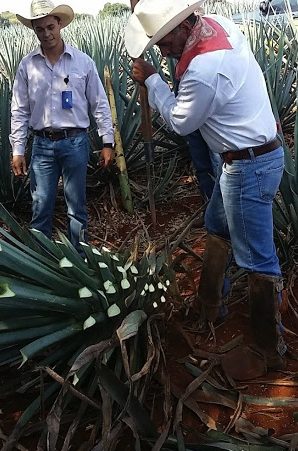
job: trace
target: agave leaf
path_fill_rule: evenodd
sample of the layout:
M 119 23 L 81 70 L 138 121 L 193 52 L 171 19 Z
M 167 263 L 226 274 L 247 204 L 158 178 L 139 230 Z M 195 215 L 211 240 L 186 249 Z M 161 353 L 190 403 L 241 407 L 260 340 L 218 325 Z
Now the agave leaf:
M 71 321 L 68 321 L 60 324 L 59 330 L 55 327 L 52 326 L 53 333 L 45 334 L 40 338 L 34 341 L 23 347 L 22 347 L 20 351 L 23 357 L 22 365 L 30 358 L 31 358 L 39 352 L 45 349 L 58 342 L 62 342 L 63 340 L 76 334 L 83 329 L 82 324 Z
M 19 239 L 23 242 L 29 247 L 37 252 L 40 250 L 39 246 L 34 240 L 28 231 L 20 226 L 18 223 L 10 214 L 6 209 L 2 203 L 0 203 L 0 218 L 4 223 L 8 225 L 13 232 L 17 235 Z
M 102 365 L 99 370 L 99 377 L 101 385 L 110 396 L 123 408 L 126 406 L 126 402 L 129 394 L 129 389 L 127 385 L 120 381 L 110 369 L 106 366 Z M 127 411 L 134 421 L 137 430 L 143 437 L 157 437 L 157 433 L 148 413 L 135 397 L 131 396 L 129 405 L 127 407 Z
M 101 313 L 91 315 L 84 321 L 83 328 L 84 330 L 88 328 L 92 327 L 96 324 L 101 323 L 107 320 L 107 316 L 104 313 L 100 312 Z
M 125 278 L 121 280 L 121 286 L 123 290 L 129 289 L 131 285 L 130 284 L 130 283 L 127 278 Z
M 78 286 L 76 280 L 71 280 L 62 275 L 40 262 L 36 261 L 36 259 L 27 255 L 4 241 L 0 241 L 0 264 L 3 269 L 7 270 L 19 275 L 21 277 L 26 277 L 42 286 L 46 286 L 52 289 L 55 285 L 56 292 L 62 295 L 67 295 L 72 293 L 74 296 Z
M 50 353 L 46 356 L 40 360 L 39 365 L 44 368 L 52 365 L 56 367 L 60 367 L 65 368 L 65 362 L 68 369 L 68 364 L 69 360 L 75 355 L 82 345 L 82 344 L 86 338 L 86 334 L 82 331 L 71 337 L 63 342 L 63 346 L 60 347 L 56 346 L 55 348 L 55 352 Z
M 72 262 L 65 257 L 63 257 L 59 262 L 59 267 L 62 268 L 72 268 L 74 266 Z
M 116 316 L 118 316 L 121 312 L 121 311 L 118 305 L 117 304 L 113 304 L 108 308 L 107 313 L 108 317 L 110 318 Z
M 97 273 L 100 275 L 103 282 L 108 281 L 115 282 L 116 280 L 115 276 L 111 270 L 110 271 L 110 266 L 112 269 L 113 265 L 111 259 L 109 255 L 103 255 L 103 254 L 99 256 L 93 252 L 94 257 L 95 255 L 95 260 L 97 264 Z M 107 268 L 98 266 L 102 263 L 105 263 L 107 266 Z
M 147 317 L 146 313 L 142 310 L 135 310 L 127 315 L 125 319 L 122 322 L 120 326 L 116 331 L 117 334 L 120 341 L 121 342 L 130 338 L 136 335 L 138 331 L 139 328 L 147 318 Z
M 125 299 L 124 303 L 127 309 L 130 307 L 134 300 L 136 296 L 136 290 L 132 290 L 134 291 Z
M 250 446 L 256 446 L 255 451 L 267 451 L 271 450 L 270 446 L 266 446 L 262 447 L 264 445 L 252 445 L 251 443 L 247 444 L 246 440 L 229 435 L 220 431 L 211 430 L 206 433 L 206 440 L 203 441 L 209 442 L 210 446 L 225 446 L 225 444 L 231 446 L 231 449 L 235 450 L 239 450 L 239 447 L 244 449 L 248 451 Z M 282 451 L 278 445 L 275 451 Z M 271 445 L 273 449 L 275 445 Z M 225 447 L 221 449 L 226 449 Z
M 9 286 L 8 283 L 1 283 L 0 286 L 0 298 L 7 298 L 14 297 L 16 296 L 15 292 L 12 291 Z
M 13 430 L 5 444 L 3 446 L 1 451 L 11 451 L 17 443 L 24 429 L 27 425 L 33 416 L 40 410 L 41 402 L 46 400 L 57 391 L 60 387 L 59 383 L 54 382 L 49 385 L 46 389 L 42 395 L 42 399 L 41 399 L 41 396 L 39 396 L 28 406 L 19 419 L 16 424 Z
M 10 163 L 11 159 L 10 150 L 9 136 L 10 130 L 10 100 L 11 92 L 8 80 L 2 77 L 1 76 L 1 69 L 0 72 L 0 144 L 1 148 L 0 157 L 0 178 L 1 182 L 0 187 L 0 201 L 4 202 L 8 201 L 9 202 L 13 200 L 13 187 L 11 181 Z M 2 49 L 0 44 L 1 51 L 0 52 L 0 60 L 1 62 Z
M 27 316 L 4 320 L 0 321 L 0 332 L 7 330 L 7 331 L 11 330 L 26 329 L 34 327 L 38 327 L 43 325 L 52 324 L 58 321 L 60 317 L 55 317 L 45 316 L 47 317 L 33 315 L 31 316 Z M 1 311 L 1 304 L 0 306 L 0 313 Z
M 0 352 L 0 367 L 2 366 L 11 365 L 9 366 L 18 365 L 21 363 L 21 358 L 20 353 L 18 348 L 10 348 L 4 350 Z M 7 390 L 5 390 L 5 387 L 1 387 L 1 396 L 5 397 L 10 394 L 11 394 L 11 388 L 9 385 Z M 15 393 L 15 388 L 13 388 L 13 392 Z
M 7 346 L 13 344 L 20 343 L 26 340 L 31 340 L 38 337 L 42 337 L 50 333 L 50 334 L 60 330 L 68 326 L 74 322 L 71 320 L 67 320 L 65 321 L 61 321 L 50 324 L 43 325 L 38 327 L 33 327 L 25 329 L 21 329 L 5 332 L 0 333 L 0 346 Z
M 52 241 L 46 236 L 41 232 L 35 229 L 30 229 L 31 234 L 37 239 L 42 248 L 47 250 L 49 253 L 53 255 L 59 260 L 63 257 L 63 253 L 62 252 L 58 247 L 55 242 Z
M 81 271 L 92 277 L 93 275 L 94 277 L 95 272 L 89 268 L 86 264 L 83 259 L 74 248 L 72 248 L 67 244 L 70 242 L 66 241 L 66 240 L 65 236 L 65 242 L 61 242 L 56 241 L 56 245 L 60 250 L 63 256 L 69 260 L 73 265 L 73 266 L 77 268 Z M 85 249 L 85 246 L 83 246 L 83 249 Z
M 82 287 L 84 288 L 79 289 L 79 297 L 82 298 L 92 298 L 93 294 L 92 293 L 87 287 Z
M 50 256 L 43 256 L 41 252 L 42 252 L 41 248 L 39 252 L 33 250 L 16 239 L 9 233 L 2 228 L 0 226 L 0 233 L 5 237 L 7 241 L 14 245 L 16 247 L 26 255 L 26 254 L 55 270 L 57 269 L 57 260 L 56 262 L 52 255 Z
M 95 291 L 101 287 L 101 284 L 99 280 L 96 276 L 93 270 L 91 274 L 89 271 L 82 270 L 69 260 L 65 257 L 58 263 L 62 271 L 69 279 L 77 281 L 84 287 L 88 287 L 90 289 Z
M 79 257 L 78 251 L 77 251 L 73 245 L 65 235 L 59 230 L 57 232 L 60 240 L 65 246 L 65 247 L 69 249 L 70 252 L 72 252 L 73 256 Z M 82 225 L 77 221 L 75 220 L 77 224 L 79 229 L 81 229 Z M 56 244 L 60 244 L 59 242 Z
M 93 247 L 86 243 L 80 243 L 81 246 L 84 251 L 85 256 L 86 255 L 88 266 L 90 268 L 94 271 L 97 271 L 98 266 L 93 252 L 92 251 Z
M 90 307 L 85 303 L 79 301 L 79 299 L 63 297 L 56 295 L 50 290 L 36 286 L 22 280 L 10 277 L 0 276 L 0 292 L 2 292 L 3 288 L 8 286 L 10 291 L 16 294 L 14 297 L 5 298 L 3 295 L 0 299 L 0 309 L 5 306 L 15 310 L 16 306 L 20 307 L 20 302 L 23 311 L 34 309 L 49 310 L 60 312 L 66 312 L 75 314 L 86 315 L 90 311 Z
M 84 366 L 91 362 L 95 359 L 100 357 L 103 353 L 108 351 L 119 345 L 119 340 L 114 337 L 110 338 L 112 339 L 102 341 L 94 345 L 92 345 L 82 351 L 75 360 L 70 369 L 69 373 L 67 377 L 69 378 L 72 376 Z
M 298 398 L 282 397 L 258 397 L 250 395 L 243 395 L 243 401 L 249 404 L 253 404 L 267 406 L 281 406 L 294 407 L 298 406 Z

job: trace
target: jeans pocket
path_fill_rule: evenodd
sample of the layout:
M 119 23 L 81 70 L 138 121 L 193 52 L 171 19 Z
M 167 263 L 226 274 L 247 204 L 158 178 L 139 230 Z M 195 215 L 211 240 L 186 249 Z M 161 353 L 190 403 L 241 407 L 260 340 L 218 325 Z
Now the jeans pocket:
M 233 176 L 235 178 L 241 176 L 243 173 L 243 169 L 240 165 L 234 164 L 236 163 L 230 164 L 224 163 L 222 167 L 222 172 L 225 174 L 229 176 Z
M 70 141 L 71 145 L 80 147 L 81 146 L 85 146 L 87 141 L 87 134 L 84 132 L 82 132 L 77 135 L 69 138 L 67 139 Z
M 54 155 L 54 142 L 49 140 L 49 139 L 37 136 L 35 136 L 33 141 L 32 150 L 32 158 L 37 156 L 46 157 L 50 157 Z
M 278 190 L 281 179 L 283 174 L 284 166 L 282 165 L 277 168 L 274 168 L 266 170 L 256 170 L 256 174 L 258 182 L 260 195 L 261 199 L 267 202 L 272 202 Z

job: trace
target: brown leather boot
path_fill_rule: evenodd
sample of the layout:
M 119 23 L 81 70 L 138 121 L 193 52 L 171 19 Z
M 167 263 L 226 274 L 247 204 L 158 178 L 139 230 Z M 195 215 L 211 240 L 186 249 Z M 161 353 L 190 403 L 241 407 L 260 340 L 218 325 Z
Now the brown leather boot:
M 250 273 L 248 276 L 248 293 L 250 308 L 250 318 L 253 337 L 253 342 L 251 346 L 240 346 L 226 353 L 222 358 L 222 365 L 226 374 L 236 380 L 244 381 L 257 378 L 266 374 L 268 370 L 277 370 L 285 368 L 285 362 L 283 358 L 287 348 L 280 331 L 281 323 L 278 298 L 282 288 L 282 281 L 280 277 L 274 277 L 257 273 Z
M 207 322 L 213 322 L 218 318 L 222 304 L 222 293 L 226 269 L 229 261 L 231 245 L 227 240 L 215 235 L 207 235 L 206 245 L 204 254 L 200 281 L 198 291 L 198 298 L 201 308 L 201 321 L 200 328 L 203 329 Z
M 279 293 L 281 293 L 283 286 L 281 277 L 270 276 L 258 273 L 252 273 L 248 275 L 248 292 L 250 308 L 250 320 L 255 344 L 258 351 L 264 356 L 266 363 L 268 369 L 281 369 L 285 366 L 283 357 L 287 348 L 280 331 L 281 323 L 279 308 Z

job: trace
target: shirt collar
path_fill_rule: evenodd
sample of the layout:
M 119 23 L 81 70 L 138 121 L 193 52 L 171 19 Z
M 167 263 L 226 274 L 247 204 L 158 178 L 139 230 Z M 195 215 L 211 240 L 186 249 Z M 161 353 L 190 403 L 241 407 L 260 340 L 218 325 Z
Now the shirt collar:
M 63 55 L 65 54 L 69 54 L 72 58 L 73 56 L 73 48 L 69 45 L 64 43 L 64 50 Z M 39 55 L 43 57 L 44 57 L 44 55 L 42 51 L 41 46 L 39 46 L 34 50 L 32 51 L 31 56 L 33 57 Z

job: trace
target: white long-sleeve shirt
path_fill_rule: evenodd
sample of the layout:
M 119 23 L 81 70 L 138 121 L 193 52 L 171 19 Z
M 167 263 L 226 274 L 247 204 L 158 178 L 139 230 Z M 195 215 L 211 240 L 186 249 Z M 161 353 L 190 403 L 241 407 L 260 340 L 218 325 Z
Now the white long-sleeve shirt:
M 45 57 L 40 47 L 35 50 L 22 59 L 17 71 L 13 88 L 11 111 L 11 128 L 10 141 L 14 155 L 24 155 L 27 138 L 28 128 L 31 127 L 35 130 L 40 130 L 46 128 L 58 129 L 73 128 L 88 128 L 90 124 L 88 113 L 88 107 L 95 120 L 99 134 L 102 138 L 104 143 L 114 143 L 114 134 L 110 108 L 106 94 L 93 61 L 89 56 L 75 48 L 65 44 L 63 53 L 53 67 Z M 73 107 L 69 109 L 62 109 L 62 91 L 72 91 L 72 99 Z M 65 79 L 69 80 L 66 85 Z
M 158 110 L 168 125 L 178 134 L 184 136 L 198 129 L 212 151 L 221 152 L 228 150 L 236 150 L 261 145 L 275 138 L 276 134 L 276 122 L 271 107 L 263 75 L 261 70 L 244 36 L 235 24 L 228 19 L 215 15 L 211 15 L 228 33 L 228 39 L 234 49 L 228 50 L 219 50 L 199 55 L 194 58 L 181 78 L 177 97 L 172 93 L 167 85 L 158 74 L 154 74 L 147 78 L 145 83 L 148 89 L 149 104 L 154 110 Z

